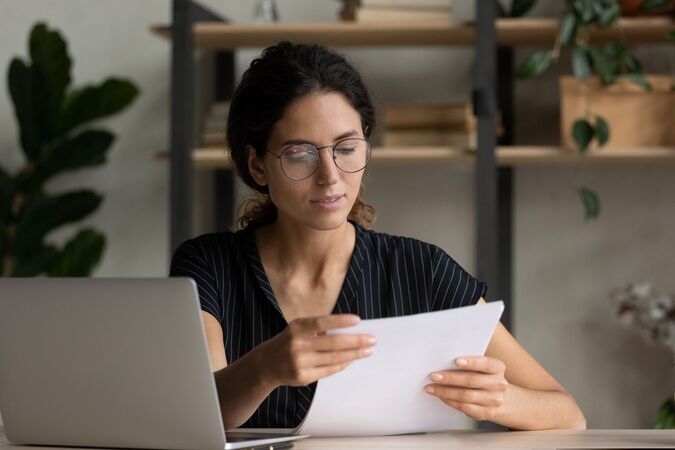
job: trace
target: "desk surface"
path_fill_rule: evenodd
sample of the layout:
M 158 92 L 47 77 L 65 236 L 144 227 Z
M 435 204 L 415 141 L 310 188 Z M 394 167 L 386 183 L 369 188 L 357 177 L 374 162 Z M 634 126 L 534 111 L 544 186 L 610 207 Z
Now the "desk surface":
M 375 437 L 326 438 L 309 438 L 295 442 L 295 448 L 299 450 L 321 449 L 319 450 L 384 448 L 397 450 L 452 449 L 487 448 L 491 449 L 534 448 L 538 449 L 547 448 L 675 448 L 675 430 L 596 430 L 574 431 L 562 430 L 519 432 L 493 432 L 466 430 L 458 430 L 448 432 L 438 433 Z M 0 450 L 16 449 L 17 447 L 9 444 L 4 434 L 4 429 L 0 425 Z M 53 447 L 31 447 L 32 449 Z M 64 446 L 57 449 L 63 450 Z

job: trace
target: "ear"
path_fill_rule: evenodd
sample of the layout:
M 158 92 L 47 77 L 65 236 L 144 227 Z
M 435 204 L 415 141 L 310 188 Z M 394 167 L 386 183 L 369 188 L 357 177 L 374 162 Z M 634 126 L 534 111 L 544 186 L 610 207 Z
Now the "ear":
M 262 186 L 266 186 L 268 183 L 267 177 L 266 168 L 262 160 L 257 155 L 255 150 L 252 146 L 248 145 L 246 147 L 248 165 L 248 169 L 253 179 L 258 185 Z

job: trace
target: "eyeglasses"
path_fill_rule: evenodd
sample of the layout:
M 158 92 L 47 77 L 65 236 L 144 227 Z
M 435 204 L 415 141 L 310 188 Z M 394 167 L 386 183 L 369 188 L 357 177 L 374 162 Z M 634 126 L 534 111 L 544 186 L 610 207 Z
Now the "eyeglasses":
M 371 145 L 367 140 L 359 138 L 347 138 L 330 145 L 318 147 L 308 143 L 296 144 L 285 147 L 279 155 L 268 150 L 269 153 L 279 159 L 282 170 L 287 177 L 297 181 L 309 178 L 317 169 L 320 161 L 319 150 L 325 148 L 332 148 L 332 158 L 339 170 L 349 173 L 355 173 L 365 169 L 370 159 L 371 153 Z

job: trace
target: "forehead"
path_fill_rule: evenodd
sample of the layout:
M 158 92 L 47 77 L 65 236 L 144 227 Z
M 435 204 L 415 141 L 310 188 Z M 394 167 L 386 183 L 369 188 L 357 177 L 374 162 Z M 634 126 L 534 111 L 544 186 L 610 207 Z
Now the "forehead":
M 300 138 L 322 142 L 328 139 L 330 140 L 346 131 L 355 130 L 361 134 L 361 122 L 360 115 L 343 94 L 331 92 L 329 93 L 315 93 L 304 96 L 296 100 L 289 105 L 281 119 L 275 124 L 271 138 L 277 141 Z

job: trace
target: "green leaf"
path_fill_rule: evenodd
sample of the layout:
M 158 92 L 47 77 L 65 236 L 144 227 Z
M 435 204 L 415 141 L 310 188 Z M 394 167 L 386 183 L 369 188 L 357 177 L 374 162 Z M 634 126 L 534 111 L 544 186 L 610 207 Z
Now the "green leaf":
M 11 276 L 14 277 L 32 277 L 40 275 L 46 272 L 58 254 L 57 250 L 52 246 L 45 246 L 40 244 L 27 255 L 18 259 Z
M 32 61 L 34 65 L 39 67 L 44 74 L 48 83 L 51 96 L 51 114 L 53 118 L 59 113 L 67 86 L 70 84 L 71 80 L 70 72 L 72 63 L 67 49 L 67 45 L 65 41 L 58 32 L 49 30 L 44 23 L 38 23 L 32 28 L 29 39 L 29 50 Z
M 618 64 L 614 63 L 610 60 L 607 57 L 604 53 L 595 48 L 590 48 L 589 50 L 594 70 L 598 74 L 603 85 L 608 85 L 614 83 L 616 76 L 615 76 L 619 69 Z
M 19 125 L 21 146 L 28 161 L 34 161 L 39 158 L 44 145 L 48 140 L 50 132 L 50 108 L 44 105 L 51 105 L 51 95 L 45 74 L 36 66 L 28 66 L 19 59 L 15 58 L 11 61 L 8 73 L 8 87 L 14 106 L 15 114 Z
M 667 32 L 667 35 L 666 33 L 667 38 L 675 42 L 675 30 L 670 30 L 672 31 Z
M 127 107 L 135 99 L 139 92 L 138 88 L 130 81 L 111 78 L 96 86 L 88 86 L 74 91 L 66 98 L 60 131 L 66 133 L 78 126 L 86 123 L 95 120 L 115 114 Z
M 626 69 L 629 73 L 641 73 L 642 71 L 642 66 L 640 62 L 637 58 L 630 54 L 625 57 L 624 62 Z
M 627 52 L 626 46 L 618 42 L 611 42 L 606 45 L 603 49 L 604 54 L 610 59 L 615 60 L 619 60 L 623 59 Z
M 510 13 L 511 17 L 519 17 L 523 16 L 528 13 L 531 8 L 533 7 L 537 0 L 513 0 L 511 6 L 511 11 Z
M 654 428 L 659 429 L 671 429 L 675 428 L 675 401 L 671 395 L 661 406 L 659 410 L 654 424 Z
M 618 18 L 619 18 L 621 13 L 619 4 L 615 1 L 610 1 L 605 4 L 595 3 L 600 6 L 596 7 L 597 17 L 597 22 L 599 26 L 604 28 L 613 25 Z
M 586 119 L 580 119 L 574 122 L 572 130 L 572 136 L 578 148 L 581 152 L 585 152 L 589 144 L 594 137 L 595 131 L 593 127 Z
M 47 233 L 65 224 L 79 221 L 97 209 L 103 199 L 100 195 L 92 191 L 82 190 L 37 200 L 28 207 L 17 225 L 16 233 L 14 242 L 13 253 L 20 258 L 28 254 L 39 245 Z
M 596 12 L 594 6 L 594 0 L 573 0 L 574 9 L 575 9 L 582 22 L 586 24 L 590 24 L 594 20 L 596 16 Z
M 646 79 L 644 77 L 642 73 L 636 73 L 631 73 L 627 75 L 628 79 L 632 82 L 640 86 L 646 91 L 651 91 L 652 89 L 651 83 Z
M 668 6 L 672 2 L 669 0 L 643 0 L 640 6 L 640 10 L 650 12 L 656 12 Z
M 28 193 L 40 188 L 45 181 L 54 176 L 66 171 L 99 165 L 105 162 L 106 153 L 114 140 L 114 136 L 109 132 L 102 130 L 87 130 L 73 138 L 63 142 L 45 155 L 36 165 L 33 171 L 22 174 L 18 180 L 21 190 Z
M 75 237 L 68 241 L 63 250 L 54 261 L 49 271 L 49 276 L 56 277 L 89 277 L 100 261 L 105 247 L 105 237 L 97 231 L 91 228 L 87 228 L 80 231 Z
M 537 51 L 527 56 L 520 66 L 517 70 L 516 74 L 518 78 L 525 79 L 539 75 L 547 70 L 550 65 L 551 57 L 550 51 Z
M 7 221 L 11 214 L 11 209 L 14 192 L 14 182 L 11 176 L 0 166 L 0 221 Z
M 567 13 L 564 17 L 561 22 L 559 34 L 560 38 L 561 45 L 570 45 L 574 42 L 576 38 L 577 28 L 577 20 L 576 16 L 572 13 Z
M 581 187 L 578 191 L 584 207 L 585 215 L 586 220 L 596 219 L 598 217 L 600 210 L 600 203 L 598 195 L 594 191 L 590 189 L 585 187 Z
M 604 146 L 607 142 L 610 136 L 610 129 L 609 125 L 605 119 L 600 116 L 596 116 L 595 132 L 598 142 L 600 146 Z
M 588 53 L 584 48 L 577 47 L 572 50 L 572 68 L 574 75 L 577 79 L 582 81 L 587 79 L 591 72 L 591 66 L 589 58 Z

